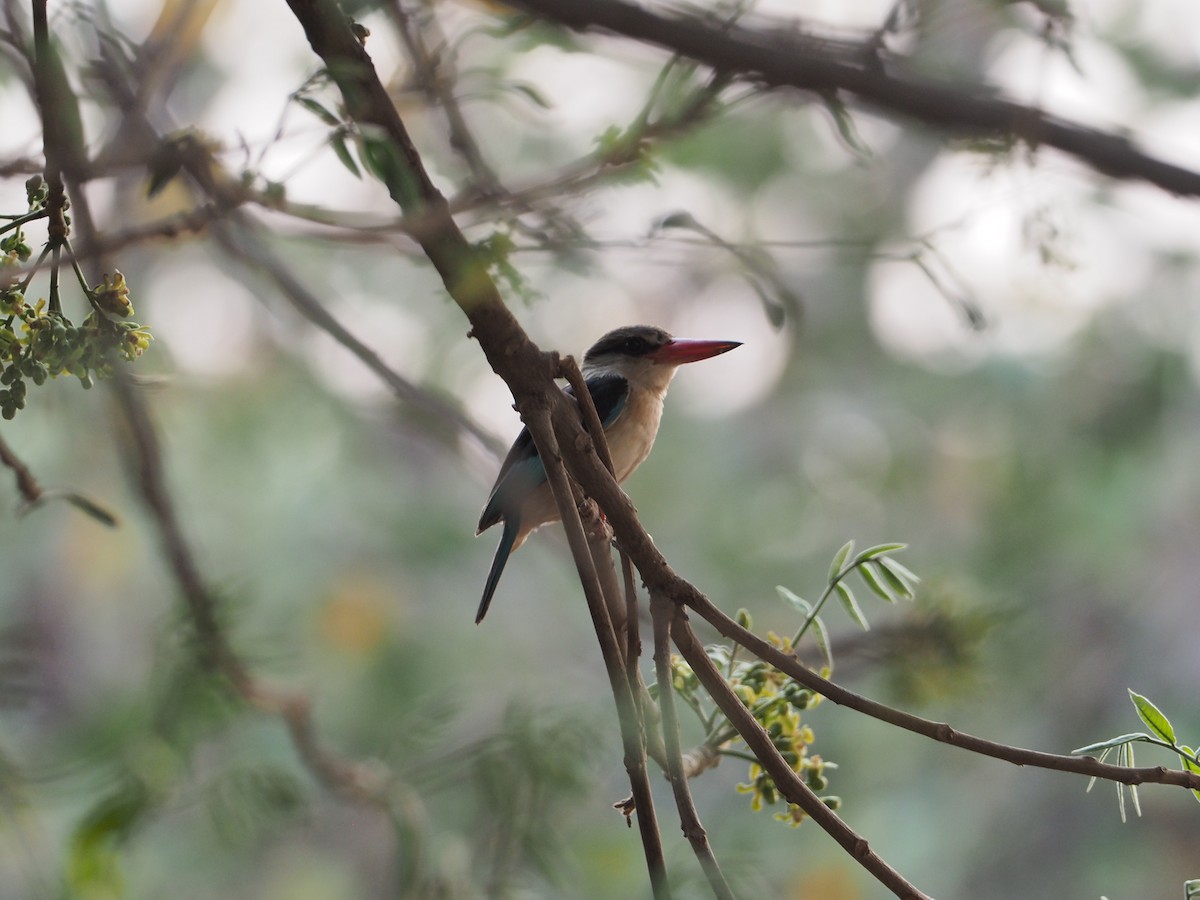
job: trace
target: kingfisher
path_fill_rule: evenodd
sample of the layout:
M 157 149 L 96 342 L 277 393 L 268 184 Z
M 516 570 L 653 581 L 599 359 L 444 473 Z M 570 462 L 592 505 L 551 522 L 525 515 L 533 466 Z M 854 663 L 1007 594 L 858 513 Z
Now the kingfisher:
M 625 481 L 649 455 L 659 428 L 666 391 L 679 365 L 720 355 L 742 345 L 737 341 L 677 339 L 661 328 L 640 325 L 622 327 L 605 334 L 585 353 L 582 374 L 604 430 L 618 483 Z M 506 456 L 478 523 L 476 535 L 503 521 L 502 534 L 489 571 L 475 621 L 479 623 L 485 616 L 508 558 L 540 526 L 560 519 L 543 464 L 527 428 L 522 429 Z M 570 385 L 563 389 L 573 397 Z

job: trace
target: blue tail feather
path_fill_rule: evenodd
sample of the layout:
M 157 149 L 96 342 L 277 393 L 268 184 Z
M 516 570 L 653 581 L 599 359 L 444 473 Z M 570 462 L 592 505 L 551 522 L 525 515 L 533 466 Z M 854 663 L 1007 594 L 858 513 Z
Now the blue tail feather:
M 491 565 L 475 620 L 476 624 L 480 623 L 486 614 L 501 575 L 514 546 L 520 526 L 519 517 L 514 514 L 503 518 L 503 531 Z

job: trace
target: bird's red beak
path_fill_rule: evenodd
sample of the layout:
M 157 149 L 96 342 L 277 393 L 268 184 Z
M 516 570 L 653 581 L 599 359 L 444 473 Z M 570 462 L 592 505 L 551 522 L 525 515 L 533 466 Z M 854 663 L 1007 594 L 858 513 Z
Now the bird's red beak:
M 674 339 L 649 356 L 655 364 L 678 365 L 707 359 L 727 352 L 741 345 L 741 342 L 708 340 L 686 340 Z

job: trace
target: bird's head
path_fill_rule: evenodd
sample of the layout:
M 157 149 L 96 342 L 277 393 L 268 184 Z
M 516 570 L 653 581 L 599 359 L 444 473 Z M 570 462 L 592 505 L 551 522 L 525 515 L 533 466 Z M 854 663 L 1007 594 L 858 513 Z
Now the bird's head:
M 674 338 L 665 330 L 651 326 L 626 326 L 607 333 L 588 349 L 584 357 L 584 370 L 590 374 L 608 372 L 620 375 L 632 381 L 648 381 L 665 386 L 679 365 L 710 358 L 740 346 L 740 342 L 712 340 L 687 340 Z

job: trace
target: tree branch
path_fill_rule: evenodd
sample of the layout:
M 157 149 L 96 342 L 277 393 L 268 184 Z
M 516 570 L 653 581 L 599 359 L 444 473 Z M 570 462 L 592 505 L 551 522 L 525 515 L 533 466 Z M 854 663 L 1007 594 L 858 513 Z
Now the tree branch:
M 785 761 L 762 726 L 737 697 L 715 667 L 693 632 L 682 607 L 652 593 L 652 601 L 674 607 L 669 629 L 677 647 L 717 705 L 734 726 L 756 758 L 770 776 L 782 795 L 798 806 L 845 849 L 847 853 L 897 896 L 909 900 L 931 900 L 905 879 L 871 849 L 866 839 L 856 833 L 831 810 Z M 664 690 L 672 690 L 668 682 Z
M 37 505 L 43 498 L 44 490 L 32 472 L 11 447 L 0 436 L 0 463 L 10 469 L 13 473 L 17 488 L 23 499 L 23 505 L 28 508 Z
M 1025 749 L 991 741 L 958 731 L 947 724 L 931 721 L 866 698 L 822 677 L 805 666 L 794 656 L 786 654 L 767 641 L 741 627 L 689 584 L 684 592 L 687 596 L 686 605 L 695 611 L 718 631 L 802 684 L 835 703 L 855 710 L 884 722 L 944 743 L 1021 766 L 1029 766 L 1099 778 L 1131 785 L 1154 783 L 1200 789 L 1200 775 L 1164 767 L 1129 768 L 1101 763 L 1094 758 L 1063 755 Z
M 729 73 L 777 87 L 787 86 L 821 93 L 843 92 L 884 112 L 906 117 L 951 134 L 1016 138 L 1033 147 L 1049 146 L 1075 157 L 1100 173 L 1119 179 L 1143 180 L 1176 195 L 1200 196 L 1200 172 L 1180 167 L 1143 152 L 1126 136 L 1089 127 L 1001 97 L 987 86 L 968 88 L 928 78 L 881 60 L 874 42 L 850 45 L 821 41 L 792 31 L 755 29 L 734 25 L 714 25 L 693 15 L 657 13 L 621 0 L 512 0 L 514 5 L 577 30 L 597 29 L 651 44 Z

